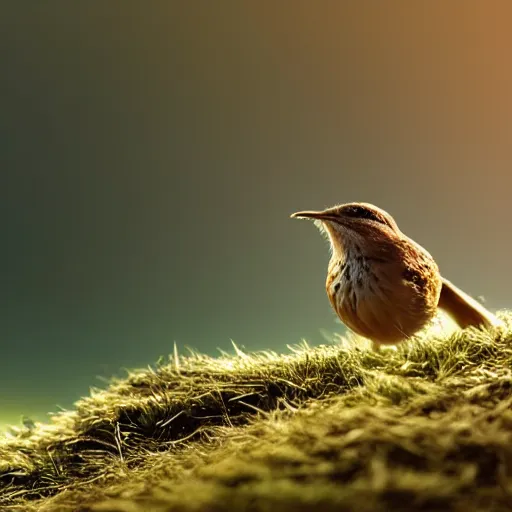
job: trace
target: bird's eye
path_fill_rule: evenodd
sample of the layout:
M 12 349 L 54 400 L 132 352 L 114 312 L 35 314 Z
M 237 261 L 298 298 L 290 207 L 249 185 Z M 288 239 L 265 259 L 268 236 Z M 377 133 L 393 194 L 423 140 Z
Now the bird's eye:
M 350 206 L 344 208 L 342 214 L 348 217 L 372 220 L 383 224 L 387 224 L 383 218 L 377 213 L 363 206 Z

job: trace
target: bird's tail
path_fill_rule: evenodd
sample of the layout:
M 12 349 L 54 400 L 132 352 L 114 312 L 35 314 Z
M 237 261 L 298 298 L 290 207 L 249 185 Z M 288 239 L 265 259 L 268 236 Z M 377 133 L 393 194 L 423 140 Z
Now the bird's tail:
M 443 277 L 442 287 L 438 307 L 442 309 L 462 328 L 473 326 L 487 328 L 500 326 L 502 323 L 498 318 L 477 301 L 464 292 L 449 281 Z

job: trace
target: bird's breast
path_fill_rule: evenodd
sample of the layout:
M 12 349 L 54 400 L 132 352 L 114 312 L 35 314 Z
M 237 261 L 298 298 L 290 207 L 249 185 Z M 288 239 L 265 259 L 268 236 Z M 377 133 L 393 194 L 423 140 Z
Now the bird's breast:
M 424 326 L 435 315 L 441 287 L 439 273 L 435 264 L 431 266 L 427 265 L 420 268 L 406 265 L 401 260 L 395 261 L 375 260 L 359 255 L 348 260 L 330 263 L 326 284 L 327 293 L 333 308 L 344 324 L 357 333 L 376 342 L 393 344 L 411 336 Z

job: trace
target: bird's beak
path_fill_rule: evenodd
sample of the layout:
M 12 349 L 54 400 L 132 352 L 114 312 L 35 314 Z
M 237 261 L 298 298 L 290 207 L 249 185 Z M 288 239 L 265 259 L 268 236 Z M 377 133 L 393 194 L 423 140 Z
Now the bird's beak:
M 335 221 L 337 220 L 331 211 L 325 210 L 327 211 L 304 211 L 293 213 L 290 218 L 305 218 L 316 219 L 326 221 L 330 220 Z

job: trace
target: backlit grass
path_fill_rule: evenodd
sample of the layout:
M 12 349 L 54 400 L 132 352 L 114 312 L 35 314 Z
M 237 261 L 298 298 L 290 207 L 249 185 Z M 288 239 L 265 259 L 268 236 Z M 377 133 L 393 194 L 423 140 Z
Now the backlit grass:
M 0 440 L 0 510 L 32 512 L 102 511 L 106 512 L 264 510 L 290 511 L 320 510 L 330 511 L 429 510 L 509 510 L 512 506 L 512 313 L 502 312 L 505 328 L 490 332 L 473 329 L 447 334 L 430 331 L 396 349 L 374 353 L 354 337 L 321 347 L 295 347 L 286 356 L 268 352 L 246 354 L 236 349 L 234 354 L 213 358 L 198 354 L 187 357 L 174 354 L 167 363 L 130 374 L 125 380 L 114 380 L 106 390 L 96 390 L 76 404 L 75 409 L 55 416 L 50 423 L 18 430 Z

